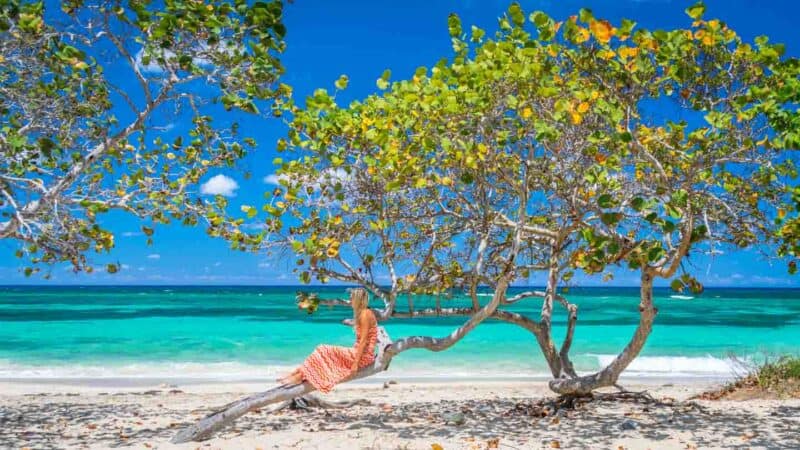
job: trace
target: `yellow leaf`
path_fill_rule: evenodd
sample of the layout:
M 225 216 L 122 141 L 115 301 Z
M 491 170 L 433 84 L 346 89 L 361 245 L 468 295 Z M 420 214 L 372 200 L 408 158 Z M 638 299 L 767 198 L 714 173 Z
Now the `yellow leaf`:
M 591 100 L 596 100 L 598 97 L 599 99 L 600 93 L 597 91 L 592 91 L 590 95 Z
M 521 112 L 521 116 L 525 119 L 526 119 L 530 118 L 533 114 L 533 112 L 531 108 L 529 107 L 525 107 Z
M 437 443 L 433 443 L 432 445 L 431 443 L 431 450 L 444 450 L 444 447 Z
M 636 56 L 638 53 L 639 49 L 635 47 L 622 47 L 618 49 L 619 56 L 626 59 L 628 59 L 627 58 Z
M 604 20 L 592 20 L 590 23 L 590 28 L 592 33 L 599 42 L 604 43 L 608 43 L 611 39 L 614 34 L 615 30 L 608 21 Z
M 785 217 L 786 213 L 787 212 L 783 209 L 779 209 L 777 215 L 779 219 L 783 219 Z
M 705 34 L 702 39 L 702 43 L 707 46 L 710 46 L 714 44 L 715 40 L 713 35 L 709 34 Z
M 589 103 L 585 102 L 583 102 L 579 104 L 577 108 L 577 111 L 582 114 L 587 112 L 588 111 L 590 107 Z
M 5 60 L 5 59 L 1 54 L 0 56 L 0 63 L 4 62 Z
M 167 159 L 172 160 L 173 160 L 177 157 L 176 156 L 174 153 L 170 152 L 165 155 Z
M 590 35 L 589 31 L 587 29 L 583 28 L 579 28 L 577 31 L 575 39 L 576 44 L 577 43 L 581 43 L 585 42 L 589 39 Z
M 572 120 L 573 124 L 578 125 L 581 123 L 582 123 L 583 117 L 582 115 L 576 112 L 572 112 L 571 115 Z

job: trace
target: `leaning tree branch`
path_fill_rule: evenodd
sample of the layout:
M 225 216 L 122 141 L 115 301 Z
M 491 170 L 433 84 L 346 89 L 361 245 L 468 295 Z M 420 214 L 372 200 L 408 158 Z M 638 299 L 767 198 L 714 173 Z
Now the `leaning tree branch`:
M 386 370 L 394 356 L 411 349 L 420 348 L 432 351 L 443 351 L 455 344 L 496 310 L 508 287 L 508 276 L 500 278 L 493 300 L 472 316 L 465 323 L 445 337 L 414 336 L 405 338 L 392 343 L 383 329 L 379 327 L 378 344 L 378 354 L 373 364 L 358 371 L 348 381 L 367 377 Z M 183 443 L 193 441 L 200 441 L 210 438 L 213 434 L 227 426 L 246 413 L 267 405 L 300 397 L 315 390 L 310 383 L 304 382 L 299 384 L 279 386 L 232 403 L 204 418 L 195 424 L 185 428 L 173 437 L 171 443 Z

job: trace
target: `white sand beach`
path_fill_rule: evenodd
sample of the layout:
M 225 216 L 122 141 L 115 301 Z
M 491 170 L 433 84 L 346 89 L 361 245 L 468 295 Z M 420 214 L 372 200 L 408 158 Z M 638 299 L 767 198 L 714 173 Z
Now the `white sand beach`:
M 371 404 L 343 409 L 285 410 L 277 413 L 255 412 L 245 416 L 233 425 L 206 442 L 175 445 L 168 442 L 176 430 L 205 416 L 214 409 L 269 386 L 258 384 L 226 384 L 166 385 L 127 387 L 93 387 L 55 383 L 0 383 L 0 448 L 45 448 L 272 449 L 433 449 L 461 449 L 608 448 L 617 449 L 800 448 L 800 400 L 685 401 L 716 384 L 708 381 L 638 381 L 624 385 L 632 391 L 647 390 L 658 403 L 630 400 L 596 401 L 546 417 L 532 416 L 527 405 L 538 399 L 553 396 L 542 381 L 396 383 L 387 387 L 380 384 L 345 384 L 323 398 L 330 401 L 365 399 Z

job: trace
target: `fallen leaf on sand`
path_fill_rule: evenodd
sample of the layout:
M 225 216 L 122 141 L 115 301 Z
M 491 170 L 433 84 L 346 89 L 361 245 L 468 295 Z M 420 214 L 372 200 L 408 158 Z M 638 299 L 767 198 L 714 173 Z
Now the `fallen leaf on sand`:
M 500 440 L 500 439 L 496 437 L 487 440 L 487 449 L 498 449 Z
M 550 446 L 552 448 L 558 449 L 561 448 L 560 441 L 556 440 L 552 440 L 554 441 L 551 441 Z
M 748 440 L 752 439 L 757 436 L 757 433 L 756 432 L 748 431 L 741 435 L 741 439 L 744 440 Z
M 97 428 L 97 425 L 95 424 L 88 424 L 87 427 L 88 429 L 93 430 Z
M 383 404 L 381 407 L 383 411 L 387 412 L 391 412 L 393 408 L 392 405 L 388 404 Z
M 444 450 L 444 447 L 437 443 L 433 443 L 432 445 L 431 443 L 431 449 L 434 450 Z

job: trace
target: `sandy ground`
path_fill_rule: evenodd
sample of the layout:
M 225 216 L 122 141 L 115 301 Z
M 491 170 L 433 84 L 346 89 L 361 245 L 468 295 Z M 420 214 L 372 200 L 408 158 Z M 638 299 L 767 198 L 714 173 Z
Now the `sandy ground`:
M 209 441 L 174 446 L 168 441 L 178 429 L 208 414 L 213 409 L 268 386 L 251 384 L 220 384 L 123 388 L 73 386 L 60 384 L 0 383 L 0 448 L 144 448 L 175 449 L 436 449 L 485 449 L 587 448 L 600 449 L 800 448 L 800 400 L 683 401 L 709 387 L 709 382 L 626 384 L 629 390 L 648 390 L 655 399 L 667 399 L 666 403 L 645 403 L 632 400 L 598 401 L 549 417 L 535 417 L 525 412 L 530 401 L 551 396 L 544 382 L 460 382 L 454 383 L 400 383 L 384 388 L 381 384 L 343 385 L 322 399 L 334 401 L 364 398 L 371 404 L 346 409 L 303 411 L 288 410 L 272 414 L 262 411 L 247 415 Z

